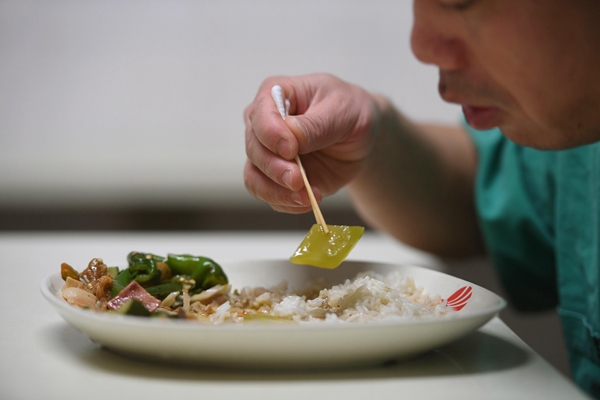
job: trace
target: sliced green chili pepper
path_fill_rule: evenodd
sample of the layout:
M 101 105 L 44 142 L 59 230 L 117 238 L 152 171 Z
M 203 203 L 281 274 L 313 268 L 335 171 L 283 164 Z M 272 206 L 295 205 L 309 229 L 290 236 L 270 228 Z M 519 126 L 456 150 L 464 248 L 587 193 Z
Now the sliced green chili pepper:
M 206 275 L 205 279 L 203 279 L 202 284 L 203 289 L 207 289 L 219 284 L 223 285 L 228 283 L 228 279 L 220 266 L 211 260 L 210 269 L 210 273 Z
M 135 299 L 131 299 L 123 303 L 116 312 L 119 314 L 147 317 L 152 314 L 148 309 L 147 310 L 141 301 Z
M 113 281 L 113 285 L 111 289 L 111 298 L 112 298 L 119 294 L 121 290 L 125 287 L 130 283 L 132 279 L 130 275 L 129 269 L 124 269 L 115 277 Z
M 131 252 L 127 258 L 129 265 L 130 276 L 137 282 L 144 287 L 152 286 L 160 283 L 161 274 L 160 270 L 156 268 L 156 263 L 164 261 L 164 257 L 159 256 L 147 253 Z
M 71 277 L 72 279 L 79 280 L 79 273 L 72 267 L 68 264 L 66 263 L 62 263 L 61 266 L 61 275 L 62 279 L 66 281 L 67 277 Z
M 184 275 L 188 276 L 196 282 L 194 289 L 198 288 L 207 289 L 218 284 L 224 284 L 228 283 L 228 279 L 220 266 L 212 260 L 206 257 L 196 256 L 185 254 L 178 255 L 174 254 L 168 254 L 166 262 L 174 275 Z
M 161 299 L 173 292 L 181 291 L 183 287 L 181 284 L 169 282 L 170 283 L 163 283 L 158 285 L 147 287 L 146 290 L 148 293 L 157 298 Z
M 137 264 L 146 260 L 151 259 L 155 262 L 163 262 L 165 261 L 165 257 L 149 253 L 144 253 L 133 251 L 128 254 L 127 259 L 127 260 L 130 265 L 135 264 Z
M 119 273 L 119 268 L 117 267 L 107 267 L 107 271 L 108 275 L 109 275 L 113 278 L 115 278 Z

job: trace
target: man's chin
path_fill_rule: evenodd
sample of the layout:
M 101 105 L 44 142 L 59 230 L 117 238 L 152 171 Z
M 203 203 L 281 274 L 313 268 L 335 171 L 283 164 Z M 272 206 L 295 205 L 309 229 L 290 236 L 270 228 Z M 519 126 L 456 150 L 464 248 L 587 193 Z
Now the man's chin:
M 545 131 L 505 124 L 501 124 L 499 127 L 502 133 L 511 141 L 521 146 L 533 148 L 539 150 L 550 150 L 552 151 L 569 149 L 589 144 L 600 140 L 600 136 L 596 139 L 589 138 L 586 140 L 575 133 L 571 135 L 560 132 Z
M 470 126 L 478 130 L 485 130 L 494 128 L 499 125 L 501 115 L 500 110 L 494 107 L 478 107 L 466 105 L 462 105 L 462 110 L 465 117 Z

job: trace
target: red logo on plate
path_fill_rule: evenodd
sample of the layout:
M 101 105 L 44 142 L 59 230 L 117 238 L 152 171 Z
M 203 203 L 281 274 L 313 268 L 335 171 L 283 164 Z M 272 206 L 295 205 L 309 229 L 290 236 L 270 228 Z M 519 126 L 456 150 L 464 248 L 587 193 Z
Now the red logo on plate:
M 464 286 L 452 294 L 446 301 L 446 305 L 452 308 L 456 311 L 460 310 L 465 306 L 472 295 L 472 286 Z

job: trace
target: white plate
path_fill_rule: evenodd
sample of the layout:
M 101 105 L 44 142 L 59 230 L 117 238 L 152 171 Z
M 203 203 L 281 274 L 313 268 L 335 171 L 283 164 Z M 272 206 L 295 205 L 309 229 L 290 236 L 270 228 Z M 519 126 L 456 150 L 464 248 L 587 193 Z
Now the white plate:
M 63 318 L 92 340 L 114 351 L 134 356 L 178 362 L 241 367 L 307 368 L 370 365 L 417 355 L 449 343 L 477 329 L 496 315 L 506 304 L 504 300 L 490 291 L 461 279 L 421 267 L 378 263 L 345 261 L 338 269 L 330 270 L 292 264 L 286 260 L 244 261 L 220 263 L 234 288 L 246 286 L 273 286 L 286 279 L 293 289 L 322 276 L 330 284 L 340 283 L 362 271 L 373 271 L 385 274 L 395 269 L 415 279 L 415 285 L 424 287 L 426 292 L 448 298 L 455 292 L 471 287 L 471 296 L 462 309 L 450 317 L 418 320 L 336 324 L 306 324 L 284 323 L 206 325 L 190 321 L 155 319 L 105 314 L 81 309 L 68 305 L 60 296 L 59 291 L 63 284 L 59 273 L 48 275 L 41 283 L 42 293 Z

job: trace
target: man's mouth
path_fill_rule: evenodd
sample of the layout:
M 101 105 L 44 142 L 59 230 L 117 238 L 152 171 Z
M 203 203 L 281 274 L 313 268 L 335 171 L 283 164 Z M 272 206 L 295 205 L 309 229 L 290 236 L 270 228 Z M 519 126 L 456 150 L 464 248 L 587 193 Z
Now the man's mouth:
M 478 130 L 483 130 L 490 129 L 494 127 L 498 126 L 499 120 L 499 109 L 494 107 L 481 107 L 466 105 L 462 105 L 462 109 L 466 119 L 470 126 Z
M 475 129 L 482 130 L 490 129 L 498 126 L 501 121 L 501 109 L 497 107 L 487 106 L 484 104 L 502 104 L 502 97 L 494 87 L 482 80 L 478 80 L 473 78 L 469 80 L 465 74 L 460 71 L 450 71 L 440 70 L 440 78 L 438 86 L 439 93 L 443 100 L 448 102 L 462 105 L 462 109 L 469 125 Z

